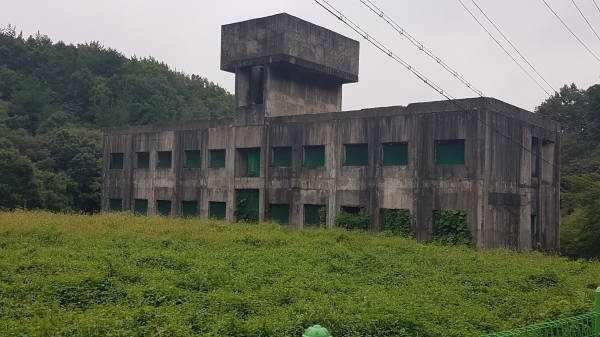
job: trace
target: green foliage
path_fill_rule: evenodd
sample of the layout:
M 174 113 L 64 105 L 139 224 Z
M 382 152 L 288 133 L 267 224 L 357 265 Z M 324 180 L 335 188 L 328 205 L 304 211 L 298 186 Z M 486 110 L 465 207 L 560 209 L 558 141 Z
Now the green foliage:
M 410 214 L 410 210 L 406 209 L 381 209 L 380 216 L 380 227 L 383 232 L 388 232 L 394 235 L 397 235 L 405 237 L 414 237 L 414 232 L 411 226 L 412 215 Z
M 472 235 L 467 225 L 466 213 L 463 211 L 443 211 L 439 210 L 434 212 L 433 234 L 432 238 L 434 242 L 438 242 L 442 244 L 455 245 L 472 245 Z
M 91 213 L 100 209 L 100 187 L 102 134 L 98 129 L 102 127 L 133 125 L 207 118 L 219 118 L 233 116 L 235 98 L 224 89 L 202 77 L 171 70 L 167 65 L 152 58 L 127 58 L 113 48 L 105 48 L 97 42 L 69 46 L 62 42 L 53 43 L 48 37 L 39 33 L 26 39 L 11 26 L 0 29 L 0 139 L 8 139 L 18 151 L 20 156 L 13 168 L 28 166 L 20 159 L 25 156 L 41 173 L 23 175 L 31 181 L 18 181 L 31 194 L 43 194 L 43 200 L 34 196 L 23 197 L 24 190 L 11 197 L 0 195 L 0 208 L 28 207 L 42 207 L 55 211 L 77 210 Z M 9 176 L 10 172 L 0 170 L 0 176 Z M 65 184 L 59 187 L 57 181 Z
M 144 217 L 115 213 L 89 216 L 16 211 L 0 213 L 0 313 L 3 336 L 258 336 L 298 337 L 310 326 L 320 324 L 337 337 L 372 336 L 471 337 L 590 312 L 594 305 L 594 291 L 600 279 L 600 262 L 568 259 L 531 252 L 518 253 L 503 249 L 480 252 L 460 246 L 425 245 L 406 238 L 340 229 L 295 230 L 274 224 L 242 225 L 209 220 Z
M 237 192 L 236 207 L 234 214 L 235 217 L 238 222 L 257 223 L 259 219 L 258 215 L 259 211 L 259 199 L 258 190 L 241 190 Z
M 335 219 L 335 227 L 342 228 L 350 230 L 368 230 L 370 222 L 370 218 L 363 207 L 358 213 L 354 214 L 352 213 L 348 213 L 343 210 L 340 213 Z
M 325 206 L 321 206 L 318 211 L 319 225 L 318 227 L 321 228 L 326 228 L 327 226 L 327 216 L 328 218 L 327 207 Z

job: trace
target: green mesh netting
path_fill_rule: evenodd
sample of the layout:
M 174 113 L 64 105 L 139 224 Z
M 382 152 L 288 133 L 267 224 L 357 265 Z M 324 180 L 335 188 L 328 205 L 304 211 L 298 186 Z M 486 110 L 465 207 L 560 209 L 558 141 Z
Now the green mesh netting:
M 305 146 L 304 149 L 304 166 L 311 167 L 325 166 L 325 146 Z
M 290 216 L 290 205 L 288 204 L 270 204 L 269 207 L 269 215 L 270 219 L 282 225 L 287 225 L 289 224 Z
M 212 219 L 221 220 L 225 220 L 226 216 L 226 202 L 209 202 L 209 217 Z
M 123 169 L 123 153 L 111 153 L 110 156 L 110 169 Z
M 368 166 L 368 144 L 346 144 L 345 147 L 346 155 L 346 159 L 345 166 Z
M 172 155 L 171 151 L 160 151 L 162 152 L 158 152 L 158 168 L 171 168 L 172 166 Z
M 382 143 L 383 155 L 383 160 L 382 162 L 383 166 L 403 166 L 408 165 L 408 143 Z
M 226 165 L 226 150 L 222 149 L 224 150 L 210 150 L 210 167 L 213 168 L 224 168 Z
M 290 167 L 292 164 L 292 148 L 290 147 L 275 147 L 277 148 L 273 148 L 273 166 L 276 167 Z
M 149 169 L 149 164 L 150 160 L 149 157 L 150 157 L 148 152 L 138 152 L 137 155 L 137 166 L 135 166 L 139 169 Z
M 157 214 L 161 215 L 162 216 L 170 216 L 171 212 L 171 201 L 169 200 L 157 200 Z
M 197 169 L 201 167 L 200 151 L 185 151 L 185 168 Z
M 134 213 L 137 215 L 147 215 L 148 205 L 148 200 L 144 199 L 138 199 L 134 200 Z
M 436 165 L 461 165 L 465 164 L 465 139 L 459 139 L 457 140 L 451 140 L 435 141 L 435 149 Z
M 193 217 L 197 217 L 198 215 L 198 205 L 197 201 L 182 201 L 182 216 L 186 218 Z
M 109 202 L 109 210 L 113 212 L 121 212 L 122 210 L 122 199 L 110 199 Z

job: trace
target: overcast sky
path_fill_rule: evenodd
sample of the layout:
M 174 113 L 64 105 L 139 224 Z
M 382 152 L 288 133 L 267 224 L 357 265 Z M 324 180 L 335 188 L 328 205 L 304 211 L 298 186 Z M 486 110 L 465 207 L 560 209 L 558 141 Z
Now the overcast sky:
M 439 100 L 445 99 L 323 9 L 313 0 L 217 0 L 169 0 L 0 0 L 0 27 L 11 24 L 26 35 L 34 34 L 38 31 L 56 41 L 75 44 L 94 41 L 116 49 L 128 56 L 152 56 L 179 71 L 203 76 L 234 93 L 234 75 L 219 70 L 221 25 L 285 12 L 360 41 L 361 45 L 359 83 L 344 85 L 343 109 L 348 110 L 381 106 L 406 105 L 412 102 Z M 370 0 L 404 29 L 487 96 L 494 97 L 531 111 L 548 97 L 492 40 L 457 0 Z M 600 81 L 600 63 L 568 31 L 541 0 L 474 0 L 555 90 L 566 84 L 574 83 L 582 89 Z M 440 66 L 396 32 L 358 0 L 327 0 L 337 9 L 415 68 L 456 98 L 475 97 L 473 93 Z M 585 44 L 600 58 L 600 38 L 596 37 L 579 13 L 571 0 L 545 0 Z M 471 0 L 461 0 L 548 91 L 552 90 L 526 65 L 485 19 Z M 595 30 L 600 34 L 600 14 L 593 5 L 593 0 L 574 0 Z

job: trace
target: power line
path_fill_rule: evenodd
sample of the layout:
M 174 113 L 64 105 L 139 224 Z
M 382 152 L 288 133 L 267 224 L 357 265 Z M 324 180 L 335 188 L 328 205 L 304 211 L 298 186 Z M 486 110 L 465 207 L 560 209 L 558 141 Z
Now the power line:
M 572 1 L 573 3 L 577 9 L 588 25 L 593 32 L 600 41 L 600 36 L 598 36 L 598 35 L 583 13 L 577 5 L 575 1 L 573 0 Z
M 535 82 L 548 96 L 551 96 L 551 94 L 539 84 L 539 82 L 534 79 L 521 65 L 499 42 L 498 41 L 489 31 L 464 4 L 461 0 L 458 0 L 459 2 L 475 20 L 486 32 L 496 43 L 519 67 L 520 68 L 527 74 L 529 78 Z
M 590 0 L 590 1 L 598 14 L 600 15 L 600 8 L 596 2 L 595 0 Z
M 501 35 L 510 45 L 521 57 L 535 72 L 555 93 L 556 91 L 548 82 L 522 54 L 519 51 L 510 41 L 500 30 L 477 4 L 475 0 L 471 0 L 473 3 L 484 16 Z
M 594 58 L 600 62 L 600 59 L 585 45 L 582 41 L 566 24 L 551 7 L 546 1 L 547 0 L 542 0 L 544 3 L 552 12 L 559 20 L 568 30 L 584 47 Z
M 337 9 L 325 0 L 313 0 L 331 14 L 337 18 L 377 48 L 407 69 L 421 80 L 427 85 L 439 93 L 461 110 L 462 110 L 473 117 L 484 125 L 497 133 L 504 138 L 514 143 L 525 151 L 528 152 L 537 157 L 542 161 L 554 167 L 558 167 L 554 164 L 547 161 L 539 154 L 535 153 L 510 137 L 505 135 L 501 132 L 483 120 L 477 115 L 466 109 L 459 104 L 454 97 L 453 97 L 410 65 L 395 54 L 387 47 L 373 38 L 365 31 L 346 17 Z M 326 7 L 321 1 L 328 5 Z

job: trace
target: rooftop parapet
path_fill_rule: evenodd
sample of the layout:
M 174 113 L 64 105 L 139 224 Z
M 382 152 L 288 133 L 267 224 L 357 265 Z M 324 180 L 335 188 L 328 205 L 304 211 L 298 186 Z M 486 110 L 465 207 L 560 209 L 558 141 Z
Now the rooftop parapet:
M 337 79 L 342 83 L 352 83 L 358 81 L 359 62 L 359 42 L 290 15 L 283 13 L 275 15 L 226 25 L 222 25 L 221 50 L 221 70 L 233 72 L 238 68 L 273 63 L 284 62 L 320 72 Z

